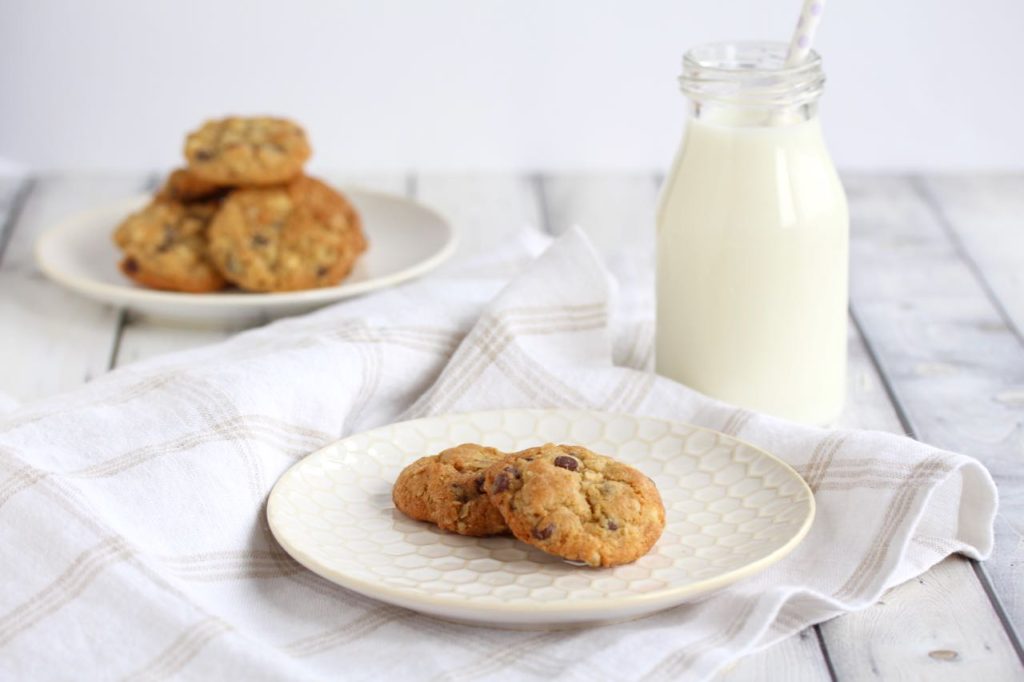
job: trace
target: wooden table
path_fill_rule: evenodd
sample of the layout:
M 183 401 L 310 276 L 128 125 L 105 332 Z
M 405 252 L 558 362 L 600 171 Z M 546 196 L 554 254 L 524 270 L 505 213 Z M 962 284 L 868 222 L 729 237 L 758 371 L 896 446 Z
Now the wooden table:
M 841 426 L 898 432 L 979 458 L 989 467 L 1002 492 L 995 555 L 982 566 L 954 556 L 919 578 L 890 591 L 872 608 L 827 622 L 738 663 L 723 679 L 859 680 L 863 679 L 994 680 L 1024 678 L 1024 651 L 1017 633 L 1024 625 L 1024 456 L 1024 175 L 904 176 L 846 175 L 852 218 L 852 259 L 849 391 Z M 65 215 L 153 187 L 158 176 L 58 175 L 0 179 L 0 391 L 22 402 L 63 391 L 119 366 L 160 353 L 216 342 L 240 328 L 193 329 L 168 327 L 78 297 L 45 280 L 34 266 L 31 247 L 42 230 Z M 659 175 L 653 173 L 622 175 L 460 175 L 326 176 L 330 181 L 404 193 L 439 208 L 460 229 L 462 254 L 499 244 L 501 232 L 531 224 L 555 234 L 575 223 L 587 230 L 615 267 L 622 267 L 623 244 L 650 244 Z M 647 266 L 633 262 L 634 272 Z

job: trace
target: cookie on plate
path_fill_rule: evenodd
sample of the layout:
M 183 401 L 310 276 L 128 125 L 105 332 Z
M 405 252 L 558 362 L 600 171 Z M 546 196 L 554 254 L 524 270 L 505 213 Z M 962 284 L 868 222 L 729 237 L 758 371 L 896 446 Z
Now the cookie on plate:
M 508 529 L 500 514 L 483 491 L 486 469 L 506 458 L 506 454 L 489 447 L 467 443 L 446 450 L 437 455 L 420 458 L 404 469 L 394 484 L 392 495 L 396 507 L 411 518 L 434 523 L 444 530 L 471 536 L 486 536 L 507 533 Z
M 177 169 L 170 173 L 164 183 L 157 192 L 156 198 L 161 199 L 188 203 L 198 201 L 213 200 L 222 198 L 230 191 L 230 187 L 204 180 L 187 169 Z
M 202 202 L 186 203 L 165 199 L 156 199 L 139 211 L 126 218 L 114 232 L 113 240 L 125 255 L 119 266 L 125 275 L 138 283 L 151 288 L 196 293 L 216 291 L 226 287 L 226 282 L 208 258 L 206 234 L 209 225 L 217 210 L 217 202 Z
M 350 272 L 358 256 L 366 247 L 357 213 L 351 204 L 340 194 L 316 179 L 301 176 L 284 186 L 234 190 L 224 201 L 209 229 L 211 259 L 224 277 L 243 288 L 252 291 L 288 291 L 335 285 Z
M 548 444 L 510 455 L 506 460 L 487 471 L 484 490 L 500 512 L 515 537 L 548 553 L 594 566 L 613 566 L 631 562 L 646 554 L 659 538 L 665 525 L 665 511 L 655 484 L 641 472 L 627 465 L 579 446 Z
M 221 185 L 271 185 L 291 181 L 299 175 L 305 162 L 312 153 L 304 130 L 291 120 L 269 117 L 229 117 L 208 121 L 187 136 L 184 152 L 191 172 L 201 179 Z

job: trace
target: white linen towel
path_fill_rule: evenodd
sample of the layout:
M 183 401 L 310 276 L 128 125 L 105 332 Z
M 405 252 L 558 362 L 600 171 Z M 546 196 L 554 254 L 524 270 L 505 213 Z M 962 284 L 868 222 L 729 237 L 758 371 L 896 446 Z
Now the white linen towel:
M 497 679 L 654 680 L 705 679 L 730 662 L 832 616 L 873 604 L 885 589 L 924 571 L 952 552 L 983 560 L 991 552 L 997 493 L 986 470 L 973 459 L 885 433 L 817 430 L 736 409 L 638 368 L 650 363 L 650 326 L 618 328 L 611 319 L 615 288 L 585 236 L 574 228 L 524 269 L 538 240 L 510 244 L 503 253 L 404 286 L 252 331 L 215 346 L 166 356 L 115 371 L 76 391 L 0 415 L 0 679 L 126 678 L 131 679 Z M 304 455 L 341 436 L 398 420 L 439 413 L 526 406 L 589 408 L 671 418 L 735 434 L 784 458 L 804 476 L 817 496 L 817 517 L 809 535 L 795 552 L 769 570 L 704 599 L 632 623 L 558 632 L 514 632 L 450 624 L 379 603 L 334 586 L 299 567 L 271 540 L 264 515 L 265 497 L 278 475 Z

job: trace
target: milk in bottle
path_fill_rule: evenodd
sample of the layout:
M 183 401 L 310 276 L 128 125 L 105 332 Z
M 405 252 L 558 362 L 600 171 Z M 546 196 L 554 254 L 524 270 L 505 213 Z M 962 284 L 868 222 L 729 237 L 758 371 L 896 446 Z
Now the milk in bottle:
M 816 104 L 824 83 L 820 59 L 814 52 L 799 66 L 785 67 L 786 45 L 769 43 L 739 43 L 702 46 L 686 54 L 681 84 L 692 105 L 682 145 L 663 188 L 658 211 L 656 371 L 710 395 L 744 407 L 808 423 L 825 424 L 841 411 L 845 385 L 848 270 L 848 214 L 844 192 L 823 140 Z

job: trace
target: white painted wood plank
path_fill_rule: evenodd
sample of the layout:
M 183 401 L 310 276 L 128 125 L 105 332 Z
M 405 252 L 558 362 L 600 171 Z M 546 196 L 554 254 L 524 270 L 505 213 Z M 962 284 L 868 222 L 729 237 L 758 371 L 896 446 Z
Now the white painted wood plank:
M 459 233 L 459 246 L 453 259 L 459 259 L 489 249 L 500 248 L 503 239 L 518 230 L 525 228 L 540 229 L 542 222 L 540 206 L 532 179 L 526 176 L 500 173 L 447 174 L 425 174 L 416 178 L 414 194 L 415 198 L 436 209 L 449 219 Z
M 993 611 L 967 560 L 952 556 L 923 575 L 889 591 L 879 603 L 866 610 L 839 618 L 821 625 L 838 679 L 919 680 L 958 682 L 965 679 L 988 680 L 1022 679 L 1024 671 L 998 618 Z
M 961 557 L 951 557 L 921 577 L 890 590 L 878 604 L 863 611 L 836 618 L 820 626 L 823 641 L 838 679 L 960 680 L 972 675 L 982 679 L 1011 679 L 1021 674 L 1020 663 L 1004 630 L 969 562 Z M 849 362 L 846 406 L 838 425 L 847 428 L 862 428 L 902 433 L 902 428 L 897 413 L 887 397 L 885 388 L 855 327 L 851 325 L 849 339 Z M 727 679 L 775 679 L 775 661 L 789 659 L 790 653 L 767 659 L 770 649 L 740 663 Z
M 1001 490 L 1001 509 L 996 525 L 996 551 L 985 567 L 1012 622 L 1019 628 L 1024 621 L 1024 593 L 1021 589 L 1024 515 L 1024 478 L 1021 467 L 1024 454 L 1024 404 L 1006 398 L 1021 393 L 1024 382 L 1024 347 L 1008 327 L 935 214 L 908 178 L 846 177 L 852 216 L 852 272 L 851 291 L 853 308 L 914 431 L 920 440 L 977 457 L 989 467 Z
M 23 402 L 69 389 L 107 370 L 119 316 L 113 308 L 95 303 L 66 291 L 43 277 L 34 266 L 32 251 L 35 241 L 43 230 L 72 213 L 138 193 L 146 181 L 143 176 L 77 175 L 44 177 L 37 181 L 13 227 L 0 268 L 0 319 L 4 328 L 0 338 L 0 390 Z
M 0 174 L 0 253 L 4 242 L 4 236 L 9 226 L 11 214 L 15 207 L 15 202 L 21 192 L 28 190 L 31 183 L 28 179 L 19 175 L 5 174 Z
M 654 215 L 658 191 L 653 174 L 562 174 L 540 177 L 540 187 L 550 229 L 555 234 L 560 234 L 573 225 L 579 226 L 592 240 L 611 271 L 627 290 L 644 292 L 631 305 L 642 304 L 638 314 L 647 317 L 653 316 L 653 303 L 655 239 Z
M 715 679 L 719 682 L 749 682 L 761 680 L 773 682 L 822 682 L 829 679 L 829 673 L 815 633 L 812 628 L 808 628 L 762 651 L 748 655 L 723 671 Z
M 947 223 L 998 299 L 1019 335 L 1024 331 L 1024 173 L 1009 174 L 980 174 L 924 177 L 920 182 L 926 198 L 944 215 Z M 1024 392 L 1016 396 L 1018 403 L 1024 403 Z
M 183 324 L 132 316 L 127 319 L 122 330 L 114 362 L 114 366 L 121 366 L 161 354 L 212 344 L 226 339 L 234 334 L 264 323 L 266 319 L 247 322 L 227 321 L 222 325 L 206 325 L 193 327 Z M 405 195 L 409 184 L 405 174 L 382 174 L 324 173 L 320 177 L 329 183 L 340 188 L 353 187 Z
M 954 682 L 968 675 L 981 675 L 980 679 L 1009 679 L 1021 673 L 1020 663 L 997 615 L 968 561 L 954 555 L 921 577 L 890 590 L 879 603 L 865 610 L 836 618 L 819 626 L 838 679 L 918 680 L 923 679 Z M 899 418 L 886 393 L 885 387 L 855 326 L 851 324 L 849 336 L 849 362 L 846 406 L 839 422 L 840 427 L 903 432 Z

